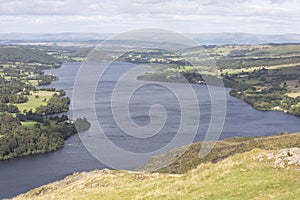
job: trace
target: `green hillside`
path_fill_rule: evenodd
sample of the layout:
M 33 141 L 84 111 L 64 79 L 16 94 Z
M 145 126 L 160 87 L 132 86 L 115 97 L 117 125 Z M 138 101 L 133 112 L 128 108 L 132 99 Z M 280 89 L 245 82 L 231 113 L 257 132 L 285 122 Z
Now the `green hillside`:
M 201 148 L 205 149 L 210 147 L 210 143 L 206 143 L 200 142 L 194 143 L 185 148 L 177 149 L 167 153 L 167 154 L 154 157 L 150 160 L 144 166 L 139 169 L 141 171 L 156 172 L 167 173 L 185 173 L 190 170 L 196 168 L 199 164 L 206 163 L 216 163 L 226 158 L 236 154 L 250 151 L 256 148 L 267 150 L 280 150 L 280 149 L 296 147 L 300 148 L 300 133 L 295 134 L 281 134 L 273 136 L 264 137 L 246 138 L 242 137 L 238 138 L 232 138 L 220 141 L 218 141 L 208 155 L 203 158 L 199 159 L 199 152 Z
M 50 55 L 49 55 L 42 51 L 37 49 L 33 49 L 25 47 L 17 46 L 3 46 L 5 47 L 0 47 L 0 62 L 14 62 L 39 63 L 48 64 L 59 63 L 58 59 Z
M 209 162 L 200 164 L 183 174 L 155 173 L 123 171 L 105 170 L 98 170 L 90 172 L 76 173 L 67 177 L 63 180 L 49 184 L 33 190 L 23 195 L 18 196 L 15 200 L 62 199 L 219 199 L 297 199 L 300 195 L 300 173 L 299 166 L 295 165 L 289 165 L 284 168 L 274 167 L 275 158 L 269 155 L 277 155 L 280 150 L 265 150 L 258 147 L 243 153 L 233 153 L 220 161 L 215 163 Z M 293 146 L 286 143 L 294 140 L 293 145 L 299 146 L 299 141 L 300 133 L 297 134 L 285 135 L 261 138 L 254 142 L 256 139 L 243 141 L 236 139 L 227 140 L 226 142 L 239 143 L 243 146 L 245 141 L 249 146 L 252 142 L 263 147 L 269 146 L 270 149 L 275 149 L 286 146 Z M 221 155 L 224 150 L 220 150 Z M 276 142 L 272 145 L 271 146 L 271 142 Z

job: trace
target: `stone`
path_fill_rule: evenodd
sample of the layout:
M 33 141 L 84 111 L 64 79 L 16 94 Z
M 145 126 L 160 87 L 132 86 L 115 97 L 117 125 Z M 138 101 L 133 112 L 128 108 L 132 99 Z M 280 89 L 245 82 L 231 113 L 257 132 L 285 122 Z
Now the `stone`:
M 269 153 L 265 156 L 267 156 L 267 160 L 271 160 L 275 158 L 275 157 L 273 153 Z
M 300 166 L 300 148 L 287 148 L 289 149 L 284 149 L 280 150 L 280 151 L 275 157 L 274 167 L 277 167 L 284 168 L 290 165 L 293 165 Z

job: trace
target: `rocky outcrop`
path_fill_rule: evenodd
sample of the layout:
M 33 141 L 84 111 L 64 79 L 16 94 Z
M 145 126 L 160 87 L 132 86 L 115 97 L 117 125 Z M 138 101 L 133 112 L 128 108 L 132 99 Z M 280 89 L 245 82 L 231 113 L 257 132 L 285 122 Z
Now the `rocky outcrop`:
M 282 149 L 275 157 L 274 167 L 277 167 L 284 168 L 290 165 L 293 165 L 300 166 L 300 148 L 290 148 L 286 149 Z

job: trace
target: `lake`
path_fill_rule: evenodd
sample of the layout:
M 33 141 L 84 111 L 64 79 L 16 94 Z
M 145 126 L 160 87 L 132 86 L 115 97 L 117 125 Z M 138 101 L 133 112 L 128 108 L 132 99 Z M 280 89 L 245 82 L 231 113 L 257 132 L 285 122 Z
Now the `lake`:
M 149 108 L 154 104 L 160 104 L 164 106 L 168 115 L 163 128 L 158 134 L 147 139 L 143 138 L 138 138 L 126 135 L 116 124 L 112 115 L 110 97 L 117 80 L 126 72 L 134 67 L 134 65 L 125 63 L 114 63 L 103 75 L 101 82 L 97 87 L 95 98 L 95 107 L 97 118 L 107 138 L 111 143 L 128 152 L 132 152 L 140 154 L 151 152 L 164 147 L 175 137 L 174 135 L 179 126 L 180 117 L 181 113 L 179 103 L 174 94 L 164 88 L 159 84 L 151 83 L 139 88 L 131 101 L 129 108 L 133 121 L 140 126 L 145 126 L 151 122 L 149 115 Z M 26 192 L 31 189 L 62 178 L 75 172 L 84 171 L 89 171 L 95 169 L 109 168 L 104 164 L 96 160 L 86 149 L 78 135 L 75 135 L 68 139 L 64 148 L 52 153 L 25 157 L 7 161 L 0 162 L 0 198 L 7 198 L 22 193 Z M 270 135 L 282 132 L 298 132 L 300 128 L 299 124 L 300 118 L 279 112 L 265 111 L 258 111 L 254 109 L 246 103 L 229 95 L 230 89 L 225 89 L 226 99 L 226 117 L 225 124 L 220 139 L 238 136 L 255 136 Z M 191 85 L 199 101 L 200 119 L 199 126 L 192 141 L 202 141 L 209 126 L 211 107 L 209 91 L 205 85 Z M 59 77 L 59 80 L 52 83 L 49 87 L 62 88 L 66 91 L 68 96 L 72 96 L 74 80 L 81 63 L 67 63 L 60 68 L 54 70 L 54 74 Z M 142 164 L 145 160 L 145 158 L 135 162 L 125 157 L 118 158 L 124 169 L 134 169 Z M 114 155 L 105 154 L 106 159 L 115 159 Z M 86 105 L 85 111 L 88 116 L 89 109 L 92 105 Z M 70 110 L 67 114 L 72 117 L 72 113 Z M 83 136 L 91 133 L 81 133 Z M 52 69 L 45 72 L 52 73 Z M 178 87 L 185 87 L 182 84 Z

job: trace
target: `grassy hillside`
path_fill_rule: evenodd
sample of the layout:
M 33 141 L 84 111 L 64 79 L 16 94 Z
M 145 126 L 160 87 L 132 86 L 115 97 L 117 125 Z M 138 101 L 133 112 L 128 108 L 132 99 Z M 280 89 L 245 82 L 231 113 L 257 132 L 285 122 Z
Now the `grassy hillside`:
M 0 62 L 21 62 L 32 63 L 36 62 L 37 63 L 50 64 L 55 63 L 59 63 L 58 59 L 52 56 L 47 54 L 44 52 L 37 49 L 33 49 L 19 46 L 3 46 L 5 47 L 0 47 Z
M 255 149 L 253 151 L 235 155 L 216 164 L 209 163 L 200 165 L 195 169 L 183 175 L 161 174 L 156 173 L 152 174 L 140 173 L 124 171 L 115 171 L 103 170 L 77 174 L 68 177 L 61 181 L 57 182 L 35 189 L 24 195 L 19 196 L 14 200 L 61 199 L 162 199 L 297 199 L 300 195 L 300 171 L 292 167 L 285 169 L 273 168 L 273 161 L 266 161 L 260 162 L 258 156 L 265 156 L 271 152 L 276 153 L 276 151 L 270 151 Z
M 67 177 L 63 180 L 46 185 L 14 198 L 17 200 L 60 199 L 297 199 L 300 195 L 300 173 L 299 166 L 289 166 L 285 168 L 274 168 L 274 158 L 268 158 L 270 154 L 277 154 L 280 150 L 266 150 L 254 147 L 243 153 L 234 153 L 227 157 L 216 163 L 208 162 L 199 164 L 192 169 L 183 174 L 155 173 L 103 170 L 98 170 L 90 172 L 76 173 Z M 234 139 L 223 141 L 223 144 L 228 143 L 234 143 L 245 144 L 253 143 L 269 149 L 275 149 L 287 146 L 299 145 L 299 141 L 300 133 L 296 134 L 276 136 L 242 141 L 241 139 Z M 291 145 L 286 143 L 294 141 Z M 193 147 L 200 143 L 195 143 Z
M 184 149 L 180 149 L 174 150 L 166 154 L 155 157 L 148 161 L 144 166 L 139 169 L 141 171 L 155 172 L 168 173 L 185 173 L 189 170 L 196 168 L 199 164 L 206 163 L 216 163 L 227 158 L 236 154 L 250 151 L 256 148 L 267 150 L 279 150 L 284 148 L 299 147 L 300 149 L 300 133 L 295 134 L 283 134 L 272 136 L 265 137 L 247 138 L 243 137 L 237 138 L 232 138 L 220 141 L 218 141 L 212 150 L 208 155 L 203 158 L 199 159 L 199 151 L 201 148 L 205 148 L 209 147 L 209 143 L 205 143 L 201 142 L 194 143 Z

